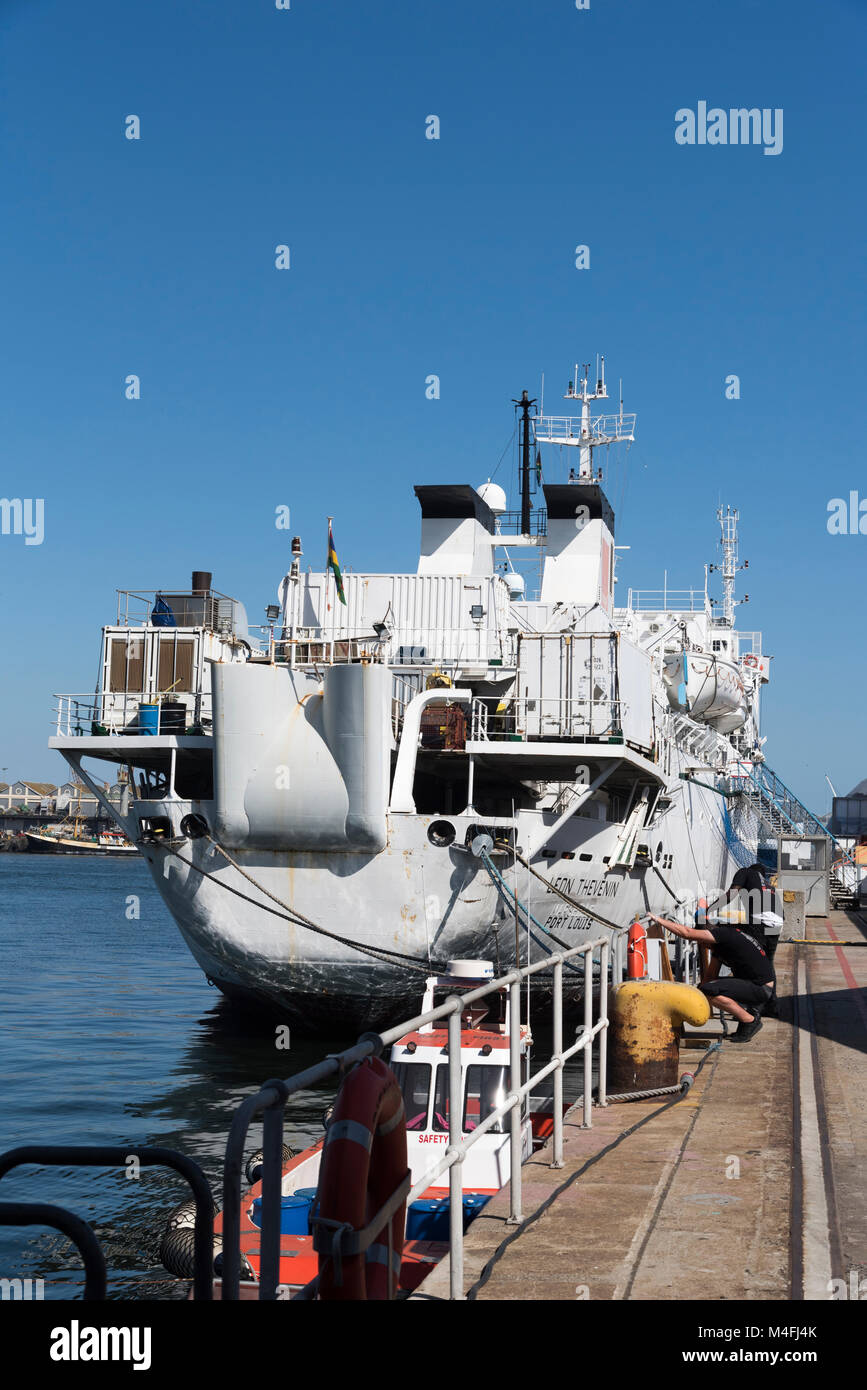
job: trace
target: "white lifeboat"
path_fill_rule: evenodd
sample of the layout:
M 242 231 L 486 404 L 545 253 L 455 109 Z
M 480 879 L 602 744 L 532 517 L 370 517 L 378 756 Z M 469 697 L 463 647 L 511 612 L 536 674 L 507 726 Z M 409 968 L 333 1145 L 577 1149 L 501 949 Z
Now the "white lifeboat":
M 728 733 L 740 728 L 747 720 L 748 702 L 743 678 L 736 664 L 712 654 L 688 651 L 668 654 L 665 658 L 664 675 L 669 700 L 674 708 L 685 709 L 694 719 L 708 724 L 720 733 Z

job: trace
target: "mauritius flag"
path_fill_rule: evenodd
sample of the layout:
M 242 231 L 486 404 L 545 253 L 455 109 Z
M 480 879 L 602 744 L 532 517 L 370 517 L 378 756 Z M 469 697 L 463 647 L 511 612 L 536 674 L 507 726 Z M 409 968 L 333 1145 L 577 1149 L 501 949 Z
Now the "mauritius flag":
M 340 602 L 346 606 L 346 601 L 340 567 L 334 543 L 331 521 L 329 518 L 328 531 L 328 546 L 327 569 L 332 571 L 334 575 L 337 595 Z

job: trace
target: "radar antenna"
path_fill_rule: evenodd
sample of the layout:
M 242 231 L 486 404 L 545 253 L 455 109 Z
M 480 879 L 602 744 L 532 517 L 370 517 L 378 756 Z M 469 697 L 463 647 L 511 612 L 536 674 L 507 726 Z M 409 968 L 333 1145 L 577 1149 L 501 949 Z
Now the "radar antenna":
M 577 475 L 570 473 L 570 480 L 594 481 L 601 476 L 601 469 L 596 473 L 594 469 L 593 450 L 601 446 L 619 442 L 633 443 L 636 415 L 623 413 L 622 387 L 619 414 L 602 415 L 591 417 L 590 406 L 592 401 L 609 399 L 605 377 L 605 358 L 597 357 L 595 388 L 590 388 L 590 364 L 583 364 L 579 376 L 579 366 L 575 364 L 573 377 L 563 398 L 581 403 L 580 415 L 548 416 L 541 412 L 535 423 L 536 444 L 568 445 L 579 448 L 579 467 Z

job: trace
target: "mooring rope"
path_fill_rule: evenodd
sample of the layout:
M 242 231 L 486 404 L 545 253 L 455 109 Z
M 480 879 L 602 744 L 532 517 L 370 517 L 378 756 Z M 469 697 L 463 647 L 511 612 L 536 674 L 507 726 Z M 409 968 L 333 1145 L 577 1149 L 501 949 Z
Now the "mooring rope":
M 211 880 L 219 887 L 260 909 L 294 925 L 302 926 L 316 934 L 321 935 L 366 955 L 380 962 L 395 966 L 399 965 L 426 975 L 432 970 L 441 974 L 445 967 L 444 963 L 431 961 L 424 965 L 418 963 L 418 958 L 386 947 L 372 947 L 364 945 L 339 933 L 331 932 L 283 902 L 260 884 L 236 863 L 222 846 L 208 834 L 206 837 L 234 868 L 259 891 L 279 906 L 280 911 L 256 900 L 218 878 L 211 872 L 182 855 L 175 849 L 170 851 L 176 858 L 193 869 L 202 876 Z
M 567 894 L 552 881 L 546 877 L 536 869 L 517 851 L 513 851 L 516 859 L 535 877 L 551 891 L 569 905 L 574 907 L 587 916 L 610 929 L 619 932 L 625 931 L 624 927 L 604 917 L 593 909 L 578 901 Z
M 530 931 L 529 922 L 550 938 L 560 948 L 567 951 L 573 949 L 570 945 L 559 938 L 535 918 L 528 908 L 508 886 L 503 877 L 490 859 L 487 851 L 482 851 L 481 859 L 492 880 L 511 908 L 517 907 L 526 919 L 528 932 L 539 947 L 549 955 L 554 953 Z M 577 973 L 581 973 L 580 968 L 570 962 L 563 962 L 565 968 Z

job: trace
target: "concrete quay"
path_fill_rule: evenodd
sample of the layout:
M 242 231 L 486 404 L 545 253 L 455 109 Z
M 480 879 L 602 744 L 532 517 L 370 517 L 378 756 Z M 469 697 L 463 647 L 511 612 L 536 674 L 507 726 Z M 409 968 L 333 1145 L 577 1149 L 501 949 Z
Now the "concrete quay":
M 827 1300 L 852 1297 L 863 1279 L 867 1296 L 867 1192 L 863 1182 L 867 1144 L 867 919 L 855 912 L 834 911 L 827 919 L 808 918 L 806 934 L 822 943 L 780 944 L 775 959 L 782 1018 L 767 1021 L 751 1043 L 737 1046 L 726 1040 L 707 1060 L 686 1098 L 671 1106 L 663 1099 L 594 1107 L 591 1128 L 583 1129 L 580 1106 L 565 1119 L 564 1167 L 555 1171 L 549 1146 L 523 1166 L 522 1223 L 509 1226 L 509 1187 L 491 1201 L 464 1237 L 464 1296 L 481 1300 Z M 721 1028 L 688 1031 L 681 1049 L 682 1070 L 694 1070 L 707 1043 L 696 1031 L 719 1038 Z M 449 1297 L 449 1259 L 443 1260 L 414 1297 L 434 1301 Z

